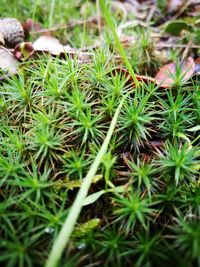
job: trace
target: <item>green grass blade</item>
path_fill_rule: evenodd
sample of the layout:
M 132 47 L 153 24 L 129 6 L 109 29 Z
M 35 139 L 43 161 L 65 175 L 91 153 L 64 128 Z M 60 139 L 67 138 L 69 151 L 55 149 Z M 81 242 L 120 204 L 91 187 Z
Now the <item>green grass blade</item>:
M 131 75 L 136 86 L 139 86 L 139 82 L 138 81 L 131 65 L 120 42 L 118 35 L 116 31 L 115 26 L 113 22 L 112 17 L 105 3 L 105 0 L 100 0 L 99 3 L 106 21 L 113 35 L 114 39 L 115 42 L 121 56 L 125 63 L 128 70 L 129 70 L 130 74 Z
M 49 17 L 49 28 L 51 28 L 53 24 L 53 18 L 55 6 L 55 0 L 52 0 L 51 3 L 51 5 Z
M 120 112 L 122 106 L 124 102 L 125 97 L 124 96 L 120 103 L 111 122 L 110 126 L 105 139 L 96 157 L 87 174 L 85 178 L 74 202 L 59 234 L 53 245 L 52 249 L 46 263 L 46 267 L 56 267 L 61 257 L 63 251 L 68 242 L 70 236 L 73 230 L 81 210 L 84 202 L 84 200 L 86 197 L 94 176 L 101 162 L 103 157 L 106 152 L 117 121 L 118 116 Z

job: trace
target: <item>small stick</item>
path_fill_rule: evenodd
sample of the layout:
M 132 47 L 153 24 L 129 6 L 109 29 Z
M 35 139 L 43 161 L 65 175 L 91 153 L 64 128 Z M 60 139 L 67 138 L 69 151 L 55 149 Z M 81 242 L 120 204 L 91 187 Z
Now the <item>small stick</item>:
M 69 23 L 66 25 L 62 25 L 55 27 L 50 28 L 48 29 L 44 29 L 32 31 L 29 33 L 32 35 L 40 33 L 45 33 L 52 32 L 60 30 L 67 29 L 77 26 L 84 25 L 85 23 L 88 24 L 96 23 L 96 18 L 92 17 L 93 18 L 88 19 L 86 22 L 81 20 L 73 21 Z M 94 27 L 97 27 L 95 24 Z
M 187 56 L 188 51 L 192 44 L 192 43 L 191 39 L 186 46 L 183 52 L 182 57 L 181 58 L 183 62 L 184 60 Z
M 190 7 L 191 1 L 192 0 L 188 0 L 182 7 L 171 19 L 171 20 L 175 20 L 182 15 L 182 13 L 186 10 L 189 5 Z
M 158 48 L 186 48 L 188 44 L 184 45 L 175 44 L 171 44 L 159 43 L 161 44 L 156 44 L 154 45 Z M 194 48 L 199 49 L 200 47 L 200 45 L 191 45 L 190 48 Z
M 152 6 L 146 19 L 146 23 L 150 22 L 150 21 L 152 18 L 156 10 L 156 6 L 154 6 L 156 5 Z

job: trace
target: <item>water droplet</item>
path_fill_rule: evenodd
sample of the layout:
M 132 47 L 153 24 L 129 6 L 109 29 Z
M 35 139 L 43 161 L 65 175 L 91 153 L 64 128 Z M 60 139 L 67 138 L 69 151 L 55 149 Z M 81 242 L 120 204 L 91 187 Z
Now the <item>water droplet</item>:
M 84 243 L 79 243 L 77 247 L 79 250 L 80 248 L 80 250 L 85 248 L 86 246 L 86 244 Z
M 54 228 L 50 227 L 46 227 L 48 228 L 45 228 L 44 232 L 45 230 L 45 233 L 51 234 L 55 231 Z

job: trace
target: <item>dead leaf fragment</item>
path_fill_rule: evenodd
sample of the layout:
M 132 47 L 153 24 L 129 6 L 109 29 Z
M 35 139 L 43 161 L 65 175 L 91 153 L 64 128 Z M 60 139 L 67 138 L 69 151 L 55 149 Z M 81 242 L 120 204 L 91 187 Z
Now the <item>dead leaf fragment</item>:
M 18 70 L 18 66 L 19 64 L 18 62 L 13 55 L 9 50 L 3 47 L 0 47 L 0 70 L 6 71 L 7 72 L 11 74 L 17 74 Z
M 198 57 L 195 61 L 195 73 L 200 74 L 200 57 Z
M 23 28 L 26 36 L 30 34 L 30 32 L 34 31 L 35 32 L 42 30 L 42 25 L 40 23 L 36 22 L 35 21 L 31 19 L 27 19 L 22 25 Z
M 1 19 L 0 20 L 0 26 L 1 40 L 3 36 L 3 41 L 10 47 L 15 47 L 15 45 L 20 43 L 23 42 L 24 38 L 24 32 L 23 28 L 21 24 L 17 19 L 13 18 L 3 18 Z
M 28 59 L 34 56 L 36 57 L 39 55 L 44 53 L 53 56 L 57 56 L 63 59 L 65 59 L 68 57 L 73 58 L 71 59 L 77 58 L 80 64 L 81 63 L 86 63 L 91 61 L 91 57 L 93 56 L 93 53 L 87 52 L 83 52 L 72 48 L 68 46 L 63 46 L 59 41 L 59 40 L 53 37 L 49 36 L 41 36 L 35 43 L 31 44 L 33 43 L 24 42 L 16 46 L 13 53 L 16 59 L 23 61 Z M 45 42 L 45 40 L 49 40 L 49 42 Z
M 3 34 L 0 32 L 0 45 L 5 45 L 5 42 Z
M 49 52 L 54 55 L 57 55 L 63 52 L 64 52 L 64 47 L 57 38 L 51 37 L 53 36 L 47 36 L 46 35 L 39 37 L 33 44 L 33 48 L 36 50 L 44 51 Z
M 170 0 L 168 3 L 167 8 L 166 8 L 168 13 L 173 13 L 177 11 L 184 5 L 184 1 L 182 0 Z
M 34 48 L 31 43 L 25 42 L 22 43 L 16 46 L 13 53 L 14 57 L 18 60 L 22 60 L 23 61 L 29 58 L 33 55 L 34 55 L 35 51 Z
M 178 77 L 180 78 L 180 82 L 183 84 L 184 83 L 190 79 L 194 73 L 195 69 L 195 65 L 194 60 L 192 57 L 189 57 L 186 61 L 181 63 L 181 64 L 172 63 L 165 65 L 160 69 L 155 78 L 156 82 L 160 87 L 165 88 L 173 87 L 176 83 L 177 70 L 179 70 Z

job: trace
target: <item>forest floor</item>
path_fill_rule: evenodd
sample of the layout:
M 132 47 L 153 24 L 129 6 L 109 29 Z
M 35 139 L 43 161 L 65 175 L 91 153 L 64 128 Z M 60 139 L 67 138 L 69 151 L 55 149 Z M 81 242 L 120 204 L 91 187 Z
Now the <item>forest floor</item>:
M 68 0 L 35 1 L 19 0 L 1 0 L 0 13 L 0 113 L 0 265 L 11 267 L 52 266 L 67 267 L 120 266 L 141 267 L 172 266 L 187 267 L 200 266 L 200 142 L 200 85 L 199 81 L 200 63 L 200 4 L 196 1 L 127 1 L 107 1 L 107 8 L 103 0 L 96 1 Z M 61 238 L 64 242 L 63 248 L 57 241 L 58 260 L 53 263 L 48 262 L 59 233 L 63 225 L 69 225 Z M 87 197 L 76 196 L 79 190 L 86 190 Z M 71 211 L 75 221 L 65 221 Z M 75 198 L 79 206 L 75 207 Z M 90 187 L 87 193 L 86 184 Z

